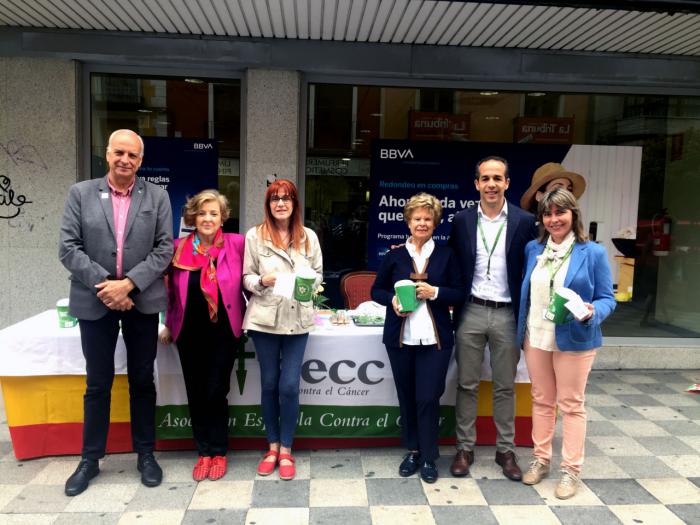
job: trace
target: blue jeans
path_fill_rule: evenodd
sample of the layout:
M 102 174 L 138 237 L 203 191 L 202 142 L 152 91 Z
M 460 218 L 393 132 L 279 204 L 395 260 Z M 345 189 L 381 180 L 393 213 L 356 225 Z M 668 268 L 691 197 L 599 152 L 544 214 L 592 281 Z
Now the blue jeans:
M 297 423 L 299 408 L 299 389 L 301 370 L 308 334 L 289 335 L 273 334 L 250 330 L 248 334 L 253 340 L 260 368 L 261 380 L 261 399 L 263 419 L 269 443 L 281 443 L 282 447 L 291 448 Z

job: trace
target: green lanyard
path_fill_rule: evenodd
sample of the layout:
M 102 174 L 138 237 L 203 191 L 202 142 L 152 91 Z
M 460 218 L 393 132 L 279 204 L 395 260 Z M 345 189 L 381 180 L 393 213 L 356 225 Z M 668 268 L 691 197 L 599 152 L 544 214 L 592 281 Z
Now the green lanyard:
M 549 295 L 550 305 L 552 301 L 554 293 L 553 291 L 554 283 L 554 279 L 556 275 L 565 263 L 571 254 L 573 249 L 574 243 L 572 243 L 560 263 L 555 270 L 551 258 L 547 262 L 547 268 L 548 266 L 550 280 L 549 281 Z M 550 253 L 553 250 L 549 249 Z
M 491 259 L 497 245 L 502 232 L 507 222 L 507 218 L 503 221 L 498 231 L 494 241 L 493 246 L 489 249 L 483 229 L 479 215 L 477 215 L 477 223 L 483 244 L 488 256 L 486 277 L 490 280 L 490 269 Z

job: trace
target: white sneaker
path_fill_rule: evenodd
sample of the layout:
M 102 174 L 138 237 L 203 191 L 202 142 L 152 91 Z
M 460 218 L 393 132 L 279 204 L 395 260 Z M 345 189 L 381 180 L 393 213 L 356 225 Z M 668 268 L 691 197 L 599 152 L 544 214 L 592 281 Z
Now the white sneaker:
M 538 458 L 533 458 L 530 462 L 527 472 L 523 475 L 522 482 L 527 485 L 533 485 L 537 484 L 545 477 L 549 474 L 550 468 L 549 464 L 541 462 Z
M 559 499 L 569 499 L 575 495 L 580 481 L 579 474 L 573 471 L 566 469 L 561 469 L 562 477 L 555 491 L 555 496 Z

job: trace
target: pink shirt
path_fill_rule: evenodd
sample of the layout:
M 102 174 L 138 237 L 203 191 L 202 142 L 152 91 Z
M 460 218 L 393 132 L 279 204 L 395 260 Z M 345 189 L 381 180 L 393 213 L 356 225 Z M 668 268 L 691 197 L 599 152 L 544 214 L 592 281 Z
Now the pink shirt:
M 126 228 L 127 217 L 131 201 L 131 196 L 135 181 L 127 188 L 126 192 L 120 192 L 110 183 L 108 178 L 108 183 L 111 193 L 111 199 L 113 208 L 115 232 L 115 236 L 117 247 L 116 254 L 116 277 L 119 279 L 123 278 L 122 260 L 123 256 L 123 245 L 125 228 Z

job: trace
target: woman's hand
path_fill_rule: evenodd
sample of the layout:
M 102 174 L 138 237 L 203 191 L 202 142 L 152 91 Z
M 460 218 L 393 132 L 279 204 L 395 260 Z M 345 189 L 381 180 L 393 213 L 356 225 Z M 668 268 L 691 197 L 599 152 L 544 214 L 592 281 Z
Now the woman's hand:
M 436 288 L 432 286 L 425 282 L 418 282 L 416 285 L 416 295 L 419 300 L 426 300 L 434 297 Z
M 392 301 L 392 307 L 397 316 L 402 317 L 407 317 L 409 314 L 409 312 L 402 312 L 399 310 L 399 306 L 398 301 L 396 296 L 393 296 Z
M 164 327 L 159 334 L 158 338 L 161 343 L 165 345 L 168 345 L 172 343 L 172 336 L 169 328 L 168 327 Z
M 580 319 L 578 319 L 582 322 L 584 322 L 588 320 L 593 316 L 595 309 L 593 304 L 588 303 L 584 303 L 584 305 L 589 311 L 588 315 Z
M 261 276 L 261 283 L 266 287 L 274 286 L 276 282 L 276 272 L 271 272 Z

